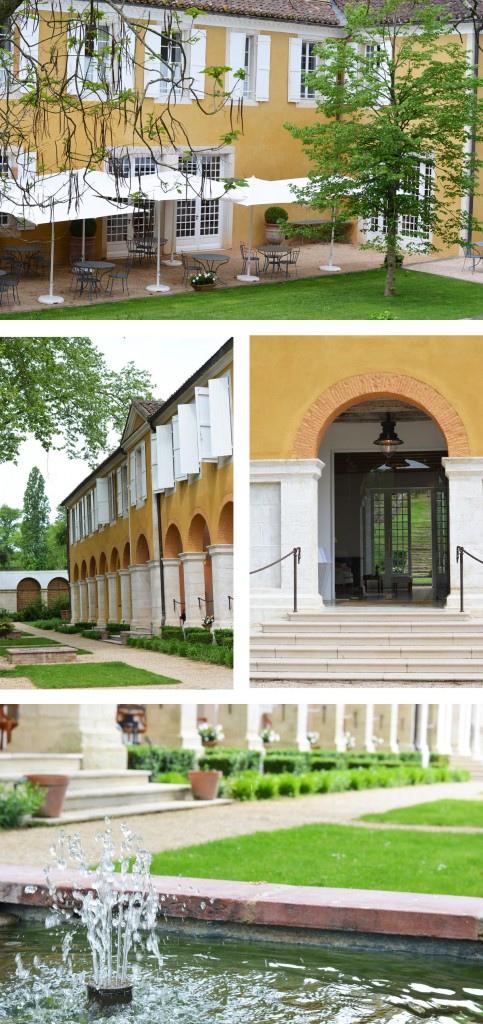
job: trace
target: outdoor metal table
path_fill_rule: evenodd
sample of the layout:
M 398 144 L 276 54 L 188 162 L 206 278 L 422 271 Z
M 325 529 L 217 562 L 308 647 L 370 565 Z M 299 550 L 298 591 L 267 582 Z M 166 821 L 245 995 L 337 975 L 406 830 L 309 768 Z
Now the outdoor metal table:
M 21 244 L 14 244 L 5 247 L 4 251 L 6 254 L 10 253 L 21 258 L 22 266 L 28 271 L 31 257 L 42 253 L 42 245 L 37 243 L 23 243 Z
M 117 264 L 107 261 L 103 261 L 89 260 L 87 261 L 79 261 L 78 265 L 85 269 L 96 271 L 101 271 L 100 275 L 97 279 L 100 286 L 102 274 L 114 268 Z M 82 285 L 80 294 L 82 295 L 83 287 Z
M 483 261 L 483 240 L 472 242 L 467 248 L 465 254 L 465 259 L 467 258 L 471 260 L 472 266 L 472 272 L 474 272 L 477 264 Z
M 200 264 L 201 268 L 206 272 L 211 272 L 216 273 L 218 268 L 228 263 L 230 258 L 227 254 L 207 252 L 193 252 L 188 255 L 197 263 Z
M 290 247 L 280 245 L 268 244 L 266 245 L 258 246 L 256 251 L 260 252 L 265 258 L 266 264 L 261 273 L 267 273 L 269 268 L 271 268 L 271 274 L 273 277 L 275 272 L 279 273 L 280 267 L 280 259 L 291 251 Z

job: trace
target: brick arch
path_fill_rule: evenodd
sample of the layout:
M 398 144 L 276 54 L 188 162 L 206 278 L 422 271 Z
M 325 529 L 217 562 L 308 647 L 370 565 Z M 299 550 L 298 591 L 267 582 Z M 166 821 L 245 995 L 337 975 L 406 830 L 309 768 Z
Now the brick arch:
M 207 545 L 211 543 L 210 534 L 207 522 L 205 518 L 201 513 L 197 512 L 193 516 L 190 523 L 188 534 L 187 550 L 192 552 L 195 551 L 202 551 L 206 549 Z
M 103 575 L 106 573 L 107 569 L 107 560 L 105 552 L 102 552 L 99 559 L 99 575 Z
M 427 413 L 440 429 L 446 440 L 449 457 L 463 457 L 471 455 L 466 429 L 458 413 L 441 394 L 429 385 L 415 378 L 395 373 L 383 371 L 358 375 L 343 379 L 332 386 L 320 396 L 306 412 L 298 428 L 292 447 L 292 458 L 312 458 L 317 457 L 321 440 L 331 423 L 345 410 L 369 398 L 393 398 L 409 403 Z
M 150 560 L 149 547 L 148 543 L 144 534 L 141 533 L 138 538 L 136 545 L 135 560 L 136 564 L 146 564 Z
M 89 576 L 90 578 L 94 578 L 96 576 L 97 570 L 96 564 L 96 560 L 94 556 L 92 556 L 90 560 L 89 567 Z
M 110 558 L 110 571 L 115 572 L 119 569 L 120 565 L 119 555 L 117 547 L 113 547 Z
M 73 573 L 73 580 L 74 582 L 78 582 L 79 578 L 79 570 L 78 563 L 75 563 Z
M 183 548 L 181 535 L 178 527 L 175 523 L 171 523 L 167 529 L 164 541 L 163 552 L 165 558 L 177 558 L 180 552 L 182 552 Z
M 122 568 L 125 569 L 129 568 L 131 560 L 130 545 L 129 540 L 124 546 L 122 560 Z
M 220 544 L 225 544 L 229 545 L 233 544 L 233 500 L 229 499 L 223 504 L 219 515 L 216 536 L 216 542 Z

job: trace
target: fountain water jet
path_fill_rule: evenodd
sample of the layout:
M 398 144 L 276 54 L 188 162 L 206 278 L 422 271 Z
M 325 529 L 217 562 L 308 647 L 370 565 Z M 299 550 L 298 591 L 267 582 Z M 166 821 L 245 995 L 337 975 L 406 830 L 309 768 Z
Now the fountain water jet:
M 144 944 L 148 952 L 161 962 L 156 932 L 159 898 L 150 876 L 151 853 L 141 846 L 141 840 L 123 823 L 120 827 L 122 838 L 117 852 L 109 819 L 105 818 L 106 830 L 95 838 L 101 845 L 101 857 L 97 868 L 89 869 L 80 836 L 69 837 L 61 830 L 58 844 L 51 847 L 55 868 L 66 870 L 70 859 L 86 880 L 85 890 L 76 889 L 73 894 L 74 912 L 85 926 L 87 940 L 92 958 L 92 979 L 87 982 L 88 999 L 111 1005 L 131 1002 L 133 985 L 128 976 L 130 951 L 138 944 Z M 72 909 L 64 906 L 63 894 L 52 880 L 47 869 L 46 876 L 54 915 L 64 918 L 70 917 Z M 116 871 L 116 862 L 120 862 L 120 871 Z

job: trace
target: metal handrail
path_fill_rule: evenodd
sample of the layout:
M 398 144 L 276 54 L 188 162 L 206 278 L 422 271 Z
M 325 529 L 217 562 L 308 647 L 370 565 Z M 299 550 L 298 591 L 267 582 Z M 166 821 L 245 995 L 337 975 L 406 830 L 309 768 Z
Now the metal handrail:
M 293 611 L 297 613 L 297 566 L 300 562 L 301 558 L 301 547 L 295 547 L 289 552 L 280 558 L 257 569 L 250 571 L 250 575 L 261 572 L 275 565 L 280 563 L 289 557 L 293 557 L 293 590 L 294 596 L 293 605 L 294 603 Z
M 199 597 L 197 597 L 198 605 L 200 610 L 202 610 L 201 607 L 202 604 L 208 605 L 209 604 L 214 605 L 214 601 L 211 599 L 207 599 Z
M 464 556 L 465 554 L 483 566 L 483 560 L 474 555 L 461 546 L 457 546 L 456 551 L 456 560 L 460 567 L 460 612 L 464 612 Z
M 228 599 L 228 607 L 230 611 L 234 601 L 234 597 L 229 595 L 227 595 Z
M 184 603 L 175 599 L 173 599 L 173 607 L 175 612 L 176 610 L 176 606 L 179 605 L 184 611 Z

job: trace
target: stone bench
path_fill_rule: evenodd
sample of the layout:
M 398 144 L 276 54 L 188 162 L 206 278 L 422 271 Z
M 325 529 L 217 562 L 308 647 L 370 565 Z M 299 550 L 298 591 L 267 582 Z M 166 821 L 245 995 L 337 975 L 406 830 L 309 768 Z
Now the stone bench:
M 77 649 L 67 646 L 31 647 L 15 647 L 6 649 L 6 653 L 8 662 L 14 665 L 43 664 L 74 662 L 77 656 Z

